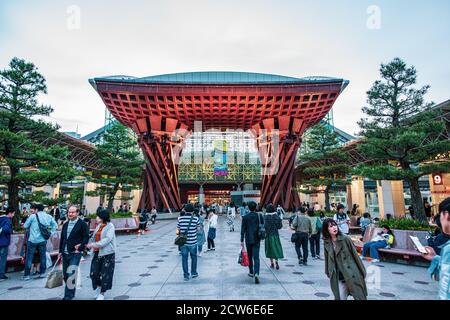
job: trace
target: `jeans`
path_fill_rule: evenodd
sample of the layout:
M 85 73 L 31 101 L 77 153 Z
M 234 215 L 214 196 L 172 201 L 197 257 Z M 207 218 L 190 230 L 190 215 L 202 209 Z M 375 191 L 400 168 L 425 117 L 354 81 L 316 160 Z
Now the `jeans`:
M 0 277 L 5 275 L 6 271 L 6 267 L 8 251 L 8 246 L 3 246 L 5 247 L 0 247 Z
M 41 275 L 44 275 L 46 270 L 46 247 L 47 243 L 46 241 L 39 243 L 36 244 L 29 241 L 28 240 L 27 245 L 25 267 L 24 276 L 29 276 L 31 271 L 33 256 L 37 248 L 38 251 L 39 249 L 40 261 L 40 269 L 39 271 Z
M 299 232 L 298 235 L 298 239 L 295 244 L 295 249 L 297 253 L 298 259 L 303 259 L 304 264 L 305 263 L 307 262 L 308 254 L 308 240 L 309 236 L 308 233 L 303 232 Z M 303 254 L 302 256 L 302 252 L 300 250 L 300 248 L 302 248 Z
M 190 274 L 189 275 L 188 262 L 188 256 L 190 253 L 191 259 L 191 272 L 192 276 L 197 275 L 197 245 L 183 245 L 182 247 L 181 245 L 182 265 L 184 276 L 184 278 L 189 278 Z
M 379 248 L 384 248 L 388 245 L 386 240 L 380 240 L 382 241 L 369 242 L 365 244 L 364 244 L 363 248 L 362 255 L 364 258 L 366 256 L 368 251 L 370 252 L 370 256 L 371 258 L 379 260 L 380 258 L 378 251 Z
M 309 240 L 310 244 L 310 251 L 313 258 L 317 256 L 318 257 L 320 257 L 320 233 L 319 233 L 311 235 Z
M 246 247 L 249 259 L 249 271 L 250 273 L 256 275 L 254 276 L 258 276 L 260 272 L 260 260 L 259 256 L 260 248 L 260 242 L 253 244 L 246 244 Z
M 78 274 L 78 268 L 81 258 L 81 253 L 75 253 L 65 254 L 65 252 L 62 256 L 63 270 L 63 275 L 66 286 L 65 287 L 65 291 L 64 298 L 72 300 L 75 297 L 76 285 Z
M 198 245 L 197 247 L 198 253 L 201 253 L 203 249 L 203 245 Z

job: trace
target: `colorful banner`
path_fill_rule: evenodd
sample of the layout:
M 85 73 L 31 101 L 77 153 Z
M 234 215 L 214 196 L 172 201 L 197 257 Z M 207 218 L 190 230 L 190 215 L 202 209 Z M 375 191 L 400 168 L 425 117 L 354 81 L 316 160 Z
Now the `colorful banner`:
M 227 176 L 228 174 L 227 159 L 227 148 L 228 150 L 227 141 L 225 140 L 217 140 L 215 141 L 214 142 L 214 175 L 217 176 Z

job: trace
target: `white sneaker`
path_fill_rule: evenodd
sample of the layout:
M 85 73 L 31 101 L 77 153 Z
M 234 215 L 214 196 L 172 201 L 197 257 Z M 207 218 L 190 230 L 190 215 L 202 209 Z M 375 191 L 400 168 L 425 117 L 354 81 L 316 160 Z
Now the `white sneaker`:
M 105 298 L 103 294 L 99 294 L 97 298 L 95 299 L 98 300 L 104 300 Z
M 95 291 L 95 298 L 96 300 L 99 296 L 101 292 L 101 288 L 97 288 Z
M 370 262 L 375 263 L 377 263 L 381 261 L 378 259 L 374 259 Z

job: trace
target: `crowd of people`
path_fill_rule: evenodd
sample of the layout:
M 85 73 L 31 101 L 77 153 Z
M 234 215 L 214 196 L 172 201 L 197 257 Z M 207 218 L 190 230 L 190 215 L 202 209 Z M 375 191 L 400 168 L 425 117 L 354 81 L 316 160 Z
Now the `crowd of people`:
M 382 224 L 380 232 L 363 246 L 361 256 L 357 251 L 349 235 L 349 214 L 341 204 L 336 205 L 334 217 L 326 217 L 316 205 L 310 207 L 304 203 L 289 219 L 289 228 L 293 231 L 291 240 L 295 248 L 299 265 L 308 266 L 308 258 L 323 260 L 325 273 L 329 279 L 331 289 L 336 299 L 346 299 L 351 295 L 355 299 L 367 299 L 367 290 L 365 282 L 366 270 L 362 262 L 368 255 L 374 263 L 379 261 L 378 248 L 389 248 L 394 242 L 394 234 L 388 226 Z M 112 288 L 115 265 L 116 241 L 115 228 L 111 222 L 110 213 L 105 209 L 98 210 L 95 230 L 90 234 L 88 225 L 84 219 L 81 210 L 76 206 L 69 206 L 61 231 L 58 260 L 61 260 L 65 285 L 64 300 L 70 300 L 75 297 L 76 285 L 74 281 L 81 260 L 90 252 L 92 256 L 90 274 L 92 283 L 93 295 L 97 300 L 105 300 L 105 293 Z M 255 284 L 261 284 L 260 269 L 260 257 L 261 241 L 264 241 L 264 252 L 272 270 L 280 270 L 280 260 L 286 256 L 280 239 L 279 230 L 283 228 L 284 211 L 270 204 L 261 209 L 255 202 L 251 201 L 238 207 L 231 203 L 227 210 L 227 222 L 230 232 L 234 232 L 237 215 L 241 217 L 240 243 L 241 251 L 246 253 L 249 259 L 248 268 L 248 276 L 254 279 Z M 215 209 L 202 205 L 186 204 L 180 214 L 177 225 L 177 234 L 185 237 L 185 241 L 179 245 L 184 281 L 198 277 L 197 258 L 205 252 L 216 250 L 216 240 L 218 225 L 218 216 Z M 48 265 L 46 246 L 50 236 L 56 232 L 58 226 L 54 217 L 58 212 L 52 208 L 46 212 L 42 204 L 32 204 L 29 211 L 22 222 L 26 231 L 24 249 L 24 281 L 31 280 L 33 265 L 37 267 L 36 278 L 45 278 Z M 449 299 L 450 259 L 450 197 L 439 204 L 439 214 L 436 218 L 437 230 L 426 248 L 427 253 L 422 256 L 432 262 L 429 271 L 430 275 L 439 282 L 439 298 Z M 13 232 L 12 221 L 16 211 L 11 208 L 0 216 L 0 281 L 9 279 L 5 273 L 6 262 L 11 235 Z M 350 215 L 359 215 L 361 227 L 366 228 L 373 222 L 368 214 L 359 212 L 355 205 L 350 212 Z M 140 221 L 145 223 L 149 221 L 148 217 Z M 154 207 L 150 212 L 153 220 Z M 208 248 L 203 251 L 205 242 Z

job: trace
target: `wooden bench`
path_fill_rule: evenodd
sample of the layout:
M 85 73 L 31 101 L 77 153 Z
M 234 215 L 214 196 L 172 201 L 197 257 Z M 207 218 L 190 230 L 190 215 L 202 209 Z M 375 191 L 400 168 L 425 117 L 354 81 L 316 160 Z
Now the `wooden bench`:
M 394 242 L 389 249 L 387 248 L 378 249 L 381 258 L 386 260 L 391 259 L 403 261 L 410 263 L 414 263 L 425 266 L 429 265 L 429 262 L 423 258 L 421 254 L 416 250 L 409 236 L 414 236 L 418 237 L 421 243 L 425 245 L 427 242 L 426 237 L 428 232 L 424 231 L 404 230 L 393 230 L 394 238 Z M 378 233 L 382 231 L 382 228 L 378 228 L 373 225 L 369 225 L 366 230 L 363 240 L 354 240 L 354 244 L 359 252 L 362 252 L 363 245 L 368 242 Z
M 360 234 L 361 232 L 361 228 L 359 224 L 358 223 L 358 217 L 356 216 L 350 216 L 350 224 L 349 228 L 350 234 Z

